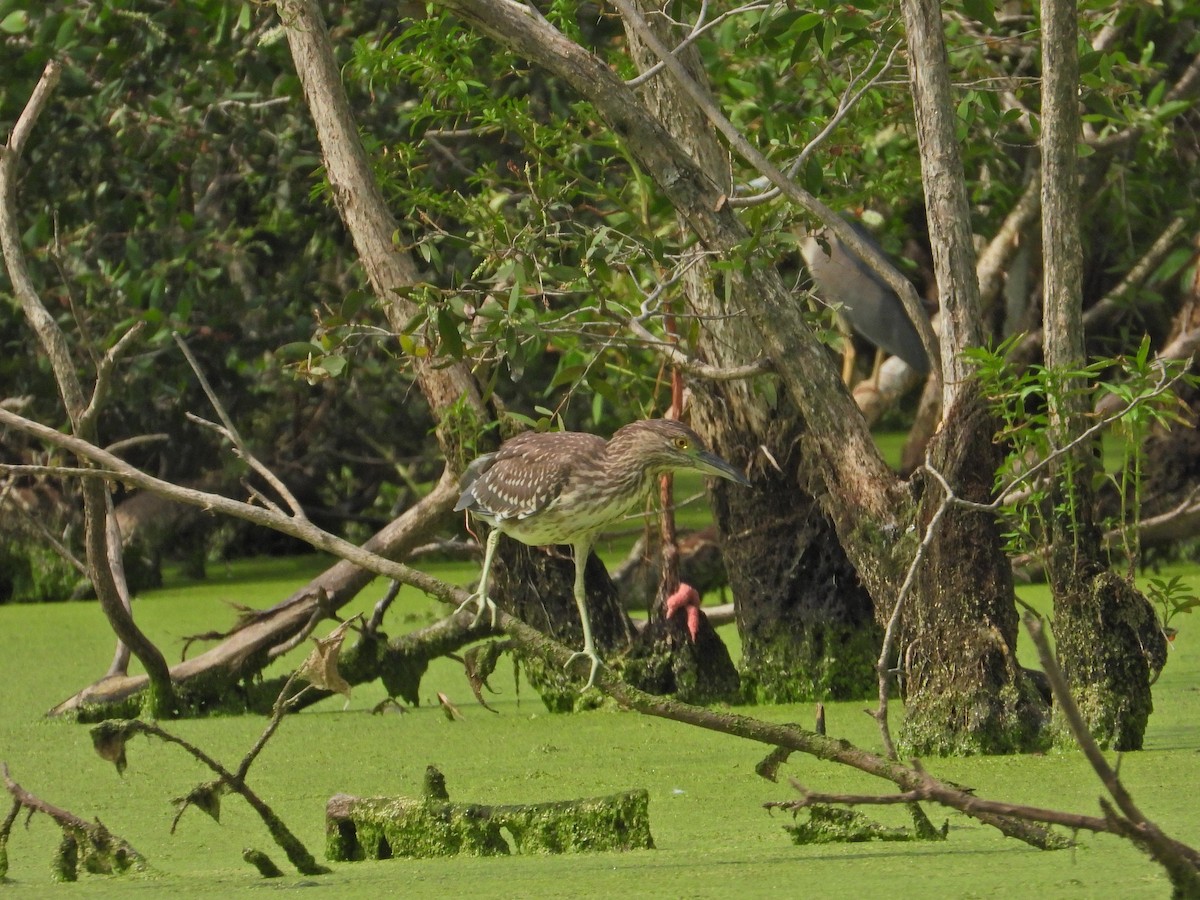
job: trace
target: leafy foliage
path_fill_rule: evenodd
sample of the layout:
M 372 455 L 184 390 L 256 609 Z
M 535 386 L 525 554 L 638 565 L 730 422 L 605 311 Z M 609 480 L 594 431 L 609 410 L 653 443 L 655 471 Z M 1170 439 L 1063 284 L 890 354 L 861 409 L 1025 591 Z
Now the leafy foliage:
M 1114 489 L 1118 500 L 1114 517 L 1107 525 L 1120 531 L 1127 564 L 1132 568 L 1140 558 L 1136 538 L 1143 479 L 1144 439 L 1151 427 L 1184 423 L 1175 386 L 1180 380 L 1194 384 L 1197 377 L 1187 374 L 1188 361 L 1154 361 L 1146 338 L 1133 356 L 1099 360 L 1079 368 L 1065 369 L 1034 365 L 1019 368 L 1008 359 L 1020 336 L 1008 340 L 994 350 L 972 349 L 966 352 L 975 364 L 982 388 L 1002 423 L 996 438 L 1008 448 L 1006 463 L 996 473 L 996 491 L 1007 498 L 1001 509 L 1008 524 L 1008 551 L 1015 554 L 1036 554 L 1044 550 L 1052 536 L 1051 517 L 1064 515 L 1069 522 L 1079 519 L 1071 487 L 1074 478 L 1070 454 L 1063 456 L 1064 466 L 1054 477 L 1043 463 L 1064 449 L 1056 441 L 1050 413 L 1052 403 L 1064 403 L 1068 394 L 1083 392 L 1091 405 L 1099 405 L 1106 396 L 1119 400 L 1117 412 L 1097 426 L 1110 426 L 1117 440 L 1116 469 L 1100 474 Z M 1059 478 L 1064 486 L 1065 507 L 1051 508 L 1051 477 Z
M 84 5 L 0 0 L 0 128 L 9 129 L 48 57 L 63 58 L 67 76 L 28 153 L 20 199 L 25 244 L 47 303 L 72 337 L 81 371 L 134 322 L 148 322 L 147 336 L 120 372 L 125 390 L 104 418 L 105 440 L 166 433 L 127 452 L 133 462 L 175 479 L 197 478 L 224 450 L 184 415 L 206 405 L 169 335 L 183 332 L 248 441 L 308 505 L 357 536 L 374 529 L 431 476 L 429 417 L 409 379 L 414 359 L 467 360 L 506 409 L 531 425 L 607 430 L 666 406 L 665 373 L 656 353 L 626 328 L 630 319 L 690 352 L 703 325 L 682 300 L 681 276 L 698 247 L 619 139 L 567 85 L 480 36 L 432 4 L 327 4 L 342 73 L 379 179 L 399 223 L 396 244 L 419 261 L 424 281 L 406 290 L 419 312 L 394 335 L 369 294 L 320 176 L 317 146 L 278 21 L 269 6 L 236 0 L 150 5 L 131 0 Z M 818 0 L 808 4 L 707 5 L 695 43 L 717 103 L 759 148 L 834 208 L 877 211 L 881 243 L 919 281 L 927 242 L 899 8 L 873 0 L 853 6 Z M 1198 47 L 1196 0 L 1162 6 L 1088 3 L 1082 11 L 1083 100 L 1087 127 L 1086 302 L 1105 296 L 1175 213 L 1195 227 L 1195 111 L 1171 87 Z M 976 233 L 990 238 L 1022 190 L 1036 157 L 1040 80 L 1036 13 L 970 1 L 947 9 L 947 47 L 956 79 L 958 123 Z M 1189 275 L 1190 257 L 1182 249 L 1158 269 L 1112 330 L 1093 338 L 1098 355 L 1117 357 L 1148 332 L 1157 340 Z M 624 77 L 637 75 L 619 19 L 606 7 L 558 0 L 541 6 L 549 21 Z M 62 421 L 49 373 L 19 320 L 0 316 L 0 374 L 8 393 L 33 396 L 36 419 Z M 790 260 L 795 209 L 775 199 L 739 207 L 752 238 L 716 272 Z M 728 171 L 740 199 L 753 193 L 757 173 L 731 157 Z M 225 528 L 216 540 L 253 550 L 286 548 L 261 538 L 249 545 L 241 528 Z M 702 4 L 686 0 L 670 10 L 682 22 L 698 21 Z M 223 474 L 231 482 L 248 474 L 233 461 Z M 25 459 L 26 448 L 4 446 L 5 458 Z M 997 331 L 1015 324 L 993 309 Z

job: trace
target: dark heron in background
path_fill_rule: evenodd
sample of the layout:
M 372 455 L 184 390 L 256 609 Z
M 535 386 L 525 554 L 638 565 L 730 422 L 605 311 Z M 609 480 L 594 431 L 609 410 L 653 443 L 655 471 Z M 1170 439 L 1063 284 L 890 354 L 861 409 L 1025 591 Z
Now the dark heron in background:
M 586 603 L 585 566 L 597 535 L 645 502 L 659 473 L 689 469 L 748 485 L 746 477 L 707 448 L 695 432 L 676 420 L 659 419 L 636 422 L 619 429 L 608 441 L 596 435 L 575 432 L 523 433 L 505 442 L 497 452 L 484 455 L 472 462 L 462 478 L 463 491 L 454 510 L 465 510 L 493 526 L 486 543 L 479 588 L 460 609 L 473 602 L 478 604 L 476 623 L 488 609 L 495 621 L 495 605 L 488 594 L 490 573 L 498 540 L 502 533 L 530 546 L 571 545 L 575 570 L 574 597 L 582 623 L 584 649 L 572 655 L 567 664 L 582 656 L 591 659 L 591 669 L 585 689 L 592 686 L 601 661 L 593 643 Z
M 882 352 L 899 357 L 919 374 L 927 374 L 929 361 L 919 334 L 898 295 L 864 262 L 829 232 L 803 235 L 801 251 L 819 296 L 826 301 L 840 305 L 839 317 Z M 851 227 L 883 255 L 883 250 L 866 229 L 857 223 L 850 222 Z M 853 354 L 850 350 L 843 371 L 844 380 L 848 381 L 853 368 Z M 872 372 L 876 378 L 881 359 L 877 359 Z M 847 347 L 852 346 L 847 335 Z

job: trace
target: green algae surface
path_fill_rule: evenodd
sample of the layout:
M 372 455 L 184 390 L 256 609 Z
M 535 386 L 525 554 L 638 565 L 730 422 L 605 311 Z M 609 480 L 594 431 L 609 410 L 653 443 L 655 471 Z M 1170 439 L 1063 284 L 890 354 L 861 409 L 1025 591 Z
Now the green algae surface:
M 960 814 L 927 806 L 935 825 L 950 824 L 946 842 L 793 845 L 790 815 L 765 811 L 761 804 L 791 798 L 790 776 L 817 792 L 888 792 L 891 786 L 850 770 L 796 754 L 780 769 L 780 783 L 765 782 L 753 769 L 771 748 L 683 725 L 607 708 L 576 715 L 550 715 L 527 685 L 518 686 L 505 660 L 492 678 L 491 712 L 475 704 L 458 662 L 435 662 L 421 686 L 421 705 L 402 713 L 371 714 L 384 694 L 379 684 L 357 686 L 349 704 L 337 696 L 286 720 L 252 767 L 248 782 L 320 859 L 325 854 L 324 803 L 335 793 L 420 797 L 426 766 L 438 766 L 455 801 L 485 804 L 544 803 L 645 789 L 655 850 L 542 856 L 334 862 L 330 876 L 295 875 L 257 817 L 235 796 L 223 798 L 220 823 L 189 809 L 171 835 L 175 799 L 211 776 L 176 747 L 134 738 L 123 777 L 93 752 L 88 727 L 45 719 L 45 711 L 103 673 L 112 655 L 112 636 L 94 602 L 0 607 L 0 755 L 23 788 L 88 820 L 96 817 L 146 856 L 148 871 L 116 877 L 85 875 L 74 885 L 51 881 L 58 829 L 44 816 L 15 824 L 8 848 L 8 879 L 0 891 L 31 897 L 263 896 L 262 892 L 304 888 L 330 897 L 573 896 L 680 897 L 911 897 L 1166 898 L 1171 890 L 1163 871 L 1123 840 L 1084 834 L 1072 851 L 1036 851 Z M 1194 793 L 1200 781 L 1200 618 L 1181 615 L 1170 660 L 1157 684 L 1145 751 L 1123 756 L 1120 773 L 1143 811 L 1174 837 L 1200 845 Z M 286 596 L 326 564 L 312 557 L 213 567 L 207 582 L 150 592 L 134 603 L 137 619 L 171 658 L 178 658 L 186 636 L 232 624 L 235 604 L 264 607 Z M 1046 755 L 925 761 L 933 774 L 973 788 L 982 797 L 1095 814 L 1102 789 L 1079 752 L 1054 752 Z M 163 724 L 229 766 L 235 766 L 263 729 L 264 719 L 242 715 Z M 878 753 L 881 743 L 863 702 L 826 703 L 828 733 Z M 386 628 L 394 633 L 423 624 L 441 612 L 432 601 L 406 590 L 395 603 Z M 746 712 L 771 721 L 812 723 L 811 704 L 747 707 Z M 286 874 L 268 881 L 241 858 L 246 847 L 264 851 Z M 904 808 L 860 809 L 886 828 L 910 824 Z M 470 580 L 471 566 L 428 566 L 456 582 Z M 441 691 L 463 712 L 463 721 L 448 720 L 437 703 Z M 368 609 L 385 590 L 381 584 L 364 593 L 358 607 Z M 301 647 L 279 665 L 280 674 L 308 653 Z M 736 631 L 720 629 L 737 660 Z M 1033 663 L 1027 643 L 1022 644 L 1023 662 Z

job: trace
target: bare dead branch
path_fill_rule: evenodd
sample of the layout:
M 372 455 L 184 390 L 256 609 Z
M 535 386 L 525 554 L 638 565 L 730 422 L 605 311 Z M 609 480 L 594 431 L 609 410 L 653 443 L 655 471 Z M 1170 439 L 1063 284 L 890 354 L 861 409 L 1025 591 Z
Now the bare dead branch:
M 172 332 L 172 337 L 192 369 L 206 396 L 216 412 L 223 426 L 222 432 L 233 445 L 237 453 L 256 472 L 285 500 L 295 517 L 305 521 L 306 515 L 302 506 L 284 482 L 279 478 L 252 453 L 221 402 L 187 343 L 178 332 Z
M 1045 634 L 1042 619 L 1030 613 L 1025 613 L 1024 624 L 1034 643 L 1055 699 L 1074 738 L 1115 803 L 1120 815 L 1109 808 L 1105 808 L 1108 831 L 1127 837 L 1140 845 L 1166 869 L 1176 889 L 1176 896 L 1200 896 L 1200 851 L 1167 836 L 1141 812 L 1094 740 L 1070 691 Z
M 43 800 L 24 788 L 13 779 L 6 763 L 0 763 L 0 769 L 6 789 L 13 799 L 11 810 L 0 825 L 0 865 L 7 866 L 5 853 L 12 826 L 21 810 L 27 810 L 30 816 L 40 813 L 54 821 L 62 831 L 64 839 L 54 866 L 56 873 L 64 880 L 76 880 L 79 868 L 98 874 L 122 874 L 130 869 L 143 870 L 147 866 L 144 857 L 124 839 L 112 833 L 98 819 L 90 822 L 68 811 Z M 4 880 L 4 871 L 0 870 L 0 881 Z
M 226 788 L 240 795 L 260 817 L 273 837 L 299 872 L 308 875 L 328 874 L 329 869 L 317 863 L 304 845 L 266 803 L 245 782 L 245 772 L 232 772 L 196 745 L 165 730 L 155 723 L 141 720 L 108 720 L 92 728 L 93 743 L 104 758 L 111 759 L 115 756 L 123 762 L 125 744 L 130 737 L 140 734 L 157 738 L 166 743 L 175 744 L 218 776 L 217 782 L 199 786 L 179 801 L 180 808 L 176 818 L 176 822 L 189 805 L 197 805 L 207 809 L 200 797 L 207 798 L 211 803 Z M 273 716 L 264 733 L 273 733 L 278 724 Z
M 300 519 L 212 493 L 185 487 L 151 476 L 113 455 L 72 435 L 67 435 L 6 410 L 0 410 L 0 423 L 17 429 L 91 461 L 101 468 L 94 470 L 79 470 L 87 478 L 115 478 L 169 499 L 229 515 L 285 533 L 372 571 L 414 586 L 445 602 L 460 605 L 466 598 L 466 592 L 453 588 L 436 578 L 374 554 Z
M 97 372 L 91 399 L 86 409 L 81 413 L 79 422 L 75 425 L 77 432 L 90 435 L 94 430 L 94 424 L 111 388 L 112 379 L 118 362 L 122 356 L 141 336 L 146 326 L 145 321 L 138 321 L 126 331 L 115 344 L 106 351 L 97 364 Z
M 1002 802 L 984 800 L 962 790 L 947 787 L 926 775 L 927 783 L 915 789 L 891 795 L 847 794 L 826 793 L 810 791 L 793 778 L 789 780 L 800 795 L 799 799 L 764 803 L 764 808 L 794 811 L 816 805 L 890 805 L 932 802 L 967 813 L 969 808 L 978 811 L 988 810 L 997 815 L 1011 816 L 1022 820 L 1060 826 L 1076 831 L 1085 830 L 1100 833 L 1112 833 L 1112 829 L 1104 818 Z
M 791 725 L 772 723 L 746 716 L 694 706 L 665 697 L 651 695 L 627 685 L 607 667 L 601 667 L 596 676 L 596 685 L 623 706 L 643 713 L 809 755 L 841 764 L 894 783 L 903 790 L 915 789 L 923 783 L 923 774 L 918 770 L 853 746 L 846 741 L 828 737 Z M 572 651 L 564 645 L 544 635 L 512 616 L 501 612 L 497 623 L 525 652 L 534 653 L 557 665 L 566 665 Z M 984 810 L 972 810 L 967 814 L 1007 835 L 1043 849 L 1065 845 L 1060 838 L 1040 826 Z
M 114 362 L 138 334 L 138 328 L 130 329 L 101 361 L 90 404 L 84 399 L 84 392 L 63 331 L 43 303 L 30 276 L 21 242 L 16 213 L 17 168 L 24 147 L 61 74 L 61 65 L 53 59 L 46 66 L 0 157 L 0 248 L 22 310 L 50 362 L 67 415 L 78 438 L 85 443 L 96 441 L 96 416 L 106 397 Z M 121 557 L 118 531 L 111 517 L 112 501 L 104 482 L 86 478 L 83 488 L 85 516 L 85 542 L 89 572 L 102 608 L 118 639 L 110 674 L 125 672 L 131 650 L 143 664 L 151 681 L 150 701 L 156 715 L 169 715 L 174 706 L 169 670 L 162 653 L 134 622 Z

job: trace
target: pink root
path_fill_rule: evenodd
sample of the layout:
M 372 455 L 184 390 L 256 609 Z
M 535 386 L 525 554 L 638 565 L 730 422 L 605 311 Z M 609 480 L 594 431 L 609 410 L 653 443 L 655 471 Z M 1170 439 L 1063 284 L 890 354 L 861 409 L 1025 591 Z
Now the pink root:
M 695 644 L 698 639 L 698 635 L 700 627 L 701 613 L 699 605 L 687 607 L 687 627 L 692 643 Z
M 697 641 L 700 624 L 700 608 L 701 601 L 698 592 L 689 584 L 681 583 L 677 590 L 668 597 L 665 604 L 666 618 L 669 619 L 681 611 L 686 611 L 687 623 L 687 629 L 693 643 Z

